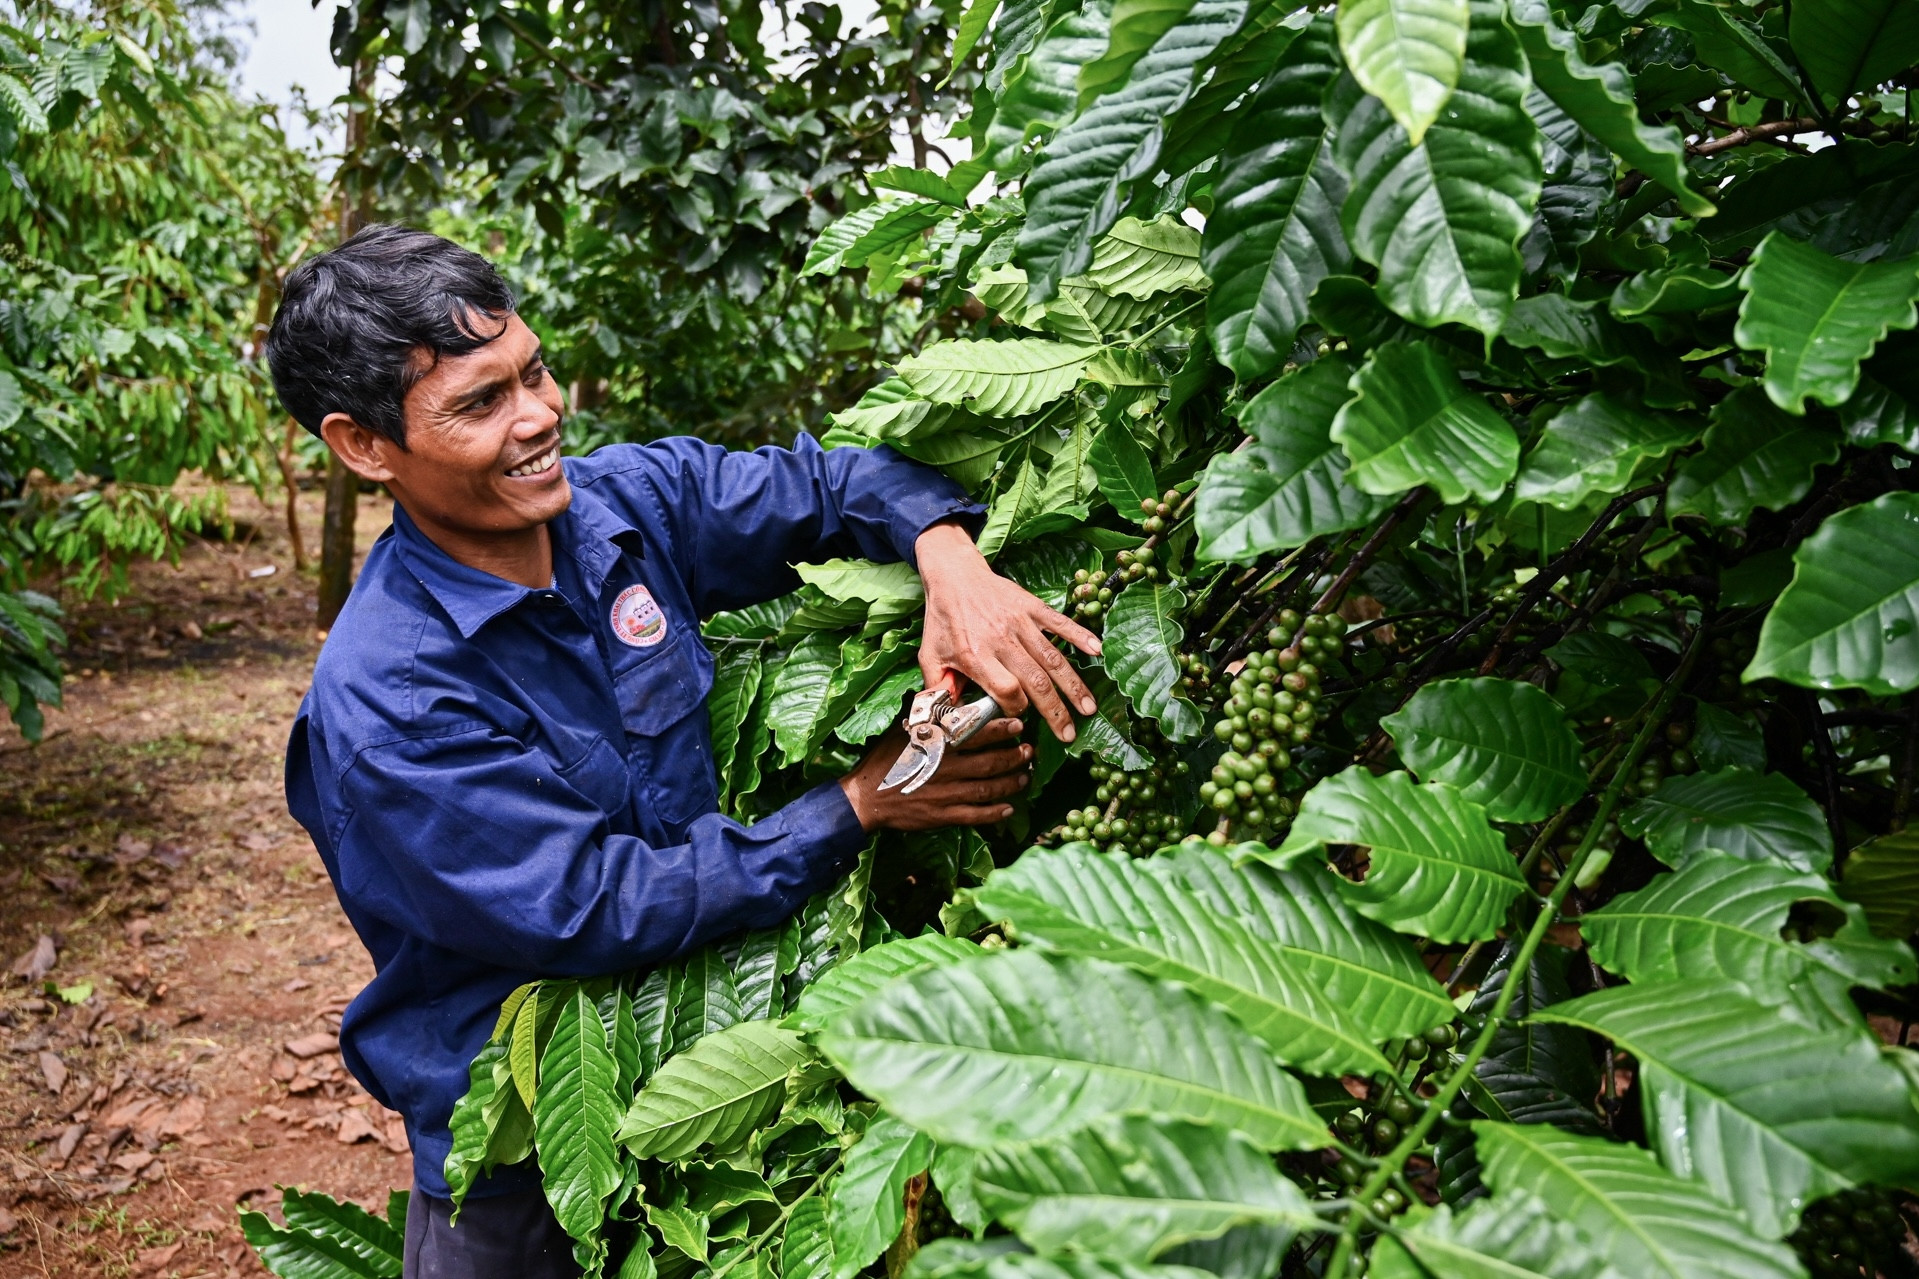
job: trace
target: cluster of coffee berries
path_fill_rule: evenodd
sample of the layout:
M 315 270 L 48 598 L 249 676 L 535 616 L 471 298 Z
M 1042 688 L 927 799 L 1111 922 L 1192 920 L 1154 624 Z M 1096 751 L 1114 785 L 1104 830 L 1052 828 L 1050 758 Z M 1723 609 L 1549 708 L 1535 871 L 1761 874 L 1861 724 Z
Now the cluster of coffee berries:
M 1200 789 L 1202 802 L 1211 806 L 1230 826 L 1233 836 L 1254 839 L 1282 830 L 1296 810 L 1293 801 L 1281 793 L 1280 775 L 1292 765 L 1290 749 L 1310 742 L 1318 722 L 1319 668 L 1304 658 L 1300 650 L 1291 647 L 1253 652 L 1233 679 L 1213 732 L 1228 749 Z M 1223 843 L 1228 832 L 1223 829 L 1215 832 Z
M 1155 564 L 1156 552 L 1152 546 L 1147 545 L 1117 553 L 1115 569 L 1110 573 L 1103 569 L 1095 571 L 1076 570 L 1070 596 L 1076 618 L 1089 623 L 1097 621 L 1111 604 L 1117 591 L 1137 580 L 1158 581 L 1161 575 L 1159 567 Z M 1116 578 L 1116 585 L 1106 584 Z
M 1905 1273 L 1900 1267 L 1907 1226 L 1894 1192 L 1874 1187 L 1857 1187 L 1833 1195 L 1812 1205 L 1805 1213 L 1799 1229 L 1788 1239 L 1815 1278 Z
M 1714 700 L 1723 704 L 1737 706 L 1748 700 L 1750 688 L 1739 678 L 1756 653 L 1758 635 L 1752 630 L 1730 635 L 1721 635 L 1710 641 L 1707 650 L 1708 657 L 1717 669 L 1712 691 Z
M 1088 771 L 1096 786 L 1093 796 L 1096 804 L 1069 812 L 1053 835 L 1062 841 L 1091 842 L 1105 851 L 1123 851 L 1140 857 L 1176 840 L 1183 825 L 1176 812 L 1172 783 L 1191 771 L 1183 759 L 1125 772 L 1098 761 Z
M 1182 672 L 1179 682 L 1182 690 L 1192 701 L 1211 701 L 1210 694 L 1214 681 L 1211 664 L 1204 655 L 1196 652 L 1180 652 L 1175 657 Z
M 1180 495 L 1177 490 L 1169 490 L 1158 499 L 1142 499 L 1139 506 L 1146 517 L 1143 523 L 1143 529 L 1150 536 L 1156 536 L 1164 532 L 1168 527 L 1180 500 Z
M 1376 1155 L 1383 1155 L 1397 1146 L 1405 1130 L 1416 1120 L 1424 1103 L 1407 1094 L 1396 1080 L 1383 1072 L 1373 1080 L 1372 1100 L 1340 1114 L 1333 1122 L 1333 1130 L 1346 1145 Z M 1416 1076 L 1435 1070 L 1450 1070 L 1453 1064 L 1452 1050 L 1457 1043 L 1457 1032 L 1449 1025 L 1429 1029 L 1422 1034 L 1388 1042 L 1382 1051 L 1403 1071 Z M 1364 1180 L 1366 1170 L 1351 1155 L 1342 1155 L 1329 1171 L 1334 1181 L 1350 1187 Z M 1376 1216 L 1394 1216 L 1408 1205 L 1403 1195 L 1389 1188 L 1371 1205 Z

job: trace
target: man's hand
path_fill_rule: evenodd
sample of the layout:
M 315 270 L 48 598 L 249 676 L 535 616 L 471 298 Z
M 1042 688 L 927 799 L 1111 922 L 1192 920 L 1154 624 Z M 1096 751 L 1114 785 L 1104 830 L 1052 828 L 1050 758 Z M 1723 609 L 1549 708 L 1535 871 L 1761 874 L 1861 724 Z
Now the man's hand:
M 990 722 L 964 745 L 948 751 L 934 776 L 912 794 L 879 790 L 880 783 L 908 743 L 906 732 L 897 728 L 885 735 L 859 766 L 840 783 L 858 819 L 868 832 L 881 828 L 919 830 L 958 825 L 971 826 L 988 824 L 1012 816 L 1013 808 L 1001 801 L 1025 788 L 1031 779 L 1030 764 L 1034 748 L 1015 742 L 1022 728 L 1020 720 L 1009 718 Z
M 952 682 L 951 673 L 973 680 L 1010 713 L 1035 707 L 1060 741 L 1072 741 L 1076 730 L 1064 697 L 1086 715 L 1096 711 L 1096 702 L 1069 663 L 1047 638 L 1049 631 L 1094 656 L 1101 651 L 1098 637 L 1049 607 L 1021 587 L 992 571 L 963 527 L 949 521 L 927 528 L 916 541 L 915 552 L 926 593 L 924 636 L 919 658 L 927 687 Z

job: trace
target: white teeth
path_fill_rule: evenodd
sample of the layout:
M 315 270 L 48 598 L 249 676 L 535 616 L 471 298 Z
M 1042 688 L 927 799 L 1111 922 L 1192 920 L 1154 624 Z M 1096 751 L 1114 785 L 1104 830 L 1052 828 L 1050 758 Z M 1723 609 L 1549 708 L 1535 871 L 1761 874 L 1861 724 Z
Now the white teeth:
M 542 473 L 558 463 L 557 445 L 538 457 L 507 472 L 508 477 L 526 477 Z

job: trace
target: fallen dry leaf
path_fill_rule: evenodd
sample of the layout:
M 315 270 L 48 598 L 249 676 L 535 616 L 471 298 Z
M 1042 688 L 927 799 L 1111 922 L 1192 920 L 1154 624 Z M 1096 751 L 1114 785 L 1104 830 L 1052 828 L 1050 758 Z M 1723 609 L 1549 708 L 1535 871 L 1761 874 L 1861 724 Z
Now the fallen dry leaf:
M 207 1109 L 204 1100 L 196 1096 L 189 1096 L 167 1111 L 155 1131 L 162 1137 L 180 1136 L 198 1129 L 206 1118 Z
M 336 1137 L 341 1144 L 352 1144 L 367 1138 L 381 1140 L 382 1135 L 359 1109 L 349 1109 L 343 1116 Z
M 129 1173 L 139 1173 L 154 1161 L 155 1157 L 152 1153 L 142 1150 L 134 1150 L 118 1156 L 112 1160 L 113 1165 Z
M 136 1257 L 136 1266 L 141 1273 L 156 1273 L 166 1268 L 182 1250 L 186 1241 L 180 1240 L 172 1244 L 139 1252 Z
M 285 1051 L 294 1057 L 304 1060 L 337 1050 L 339 1044 L 336 1036 L 325 1033 L 316 1033 L 284 1043 Z
M 38 938 L 35 945 L 16 959 L 11 968 L 12 973 L 24 977 L 30 985 L 42 981 L 57 964 L 57 951 L 51 935 L 42 934 Z
M 62 1091 L 67 1082 L 69 1074 L 68 1069 L 58 1054 L 50 1051 L 43 1051 L 39 1054 L 38 1061 L 49 1090 L 56 1095 Z
M 87 1131 L 88 1125 L 81 1121 L 68 1126 L 61 1135 L 55 1149 L 55 1156 L 62 1165 L 70 1159 L 75 1149 Z

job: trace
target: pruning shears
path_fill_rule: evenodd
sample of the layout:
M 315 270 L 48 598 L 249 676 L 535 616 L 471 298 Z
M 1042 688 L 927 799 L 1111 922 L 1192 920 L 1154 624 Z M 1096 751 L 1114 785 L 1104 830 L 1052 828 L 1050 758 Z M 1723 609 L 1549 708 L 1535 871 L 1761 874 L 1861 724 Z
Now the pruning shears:
M 881 791 L 899 788 L 905 795 L 915 792 L 935 775 L 948 748 L 963 745 L 987 724 L 1004 713 L 992 695 L 985 695 L 964 704 L 957 700 L 958 678 L 949 676 L 945 682 L 915 694 L 905 722 L 909 743 L 879 785 Z

